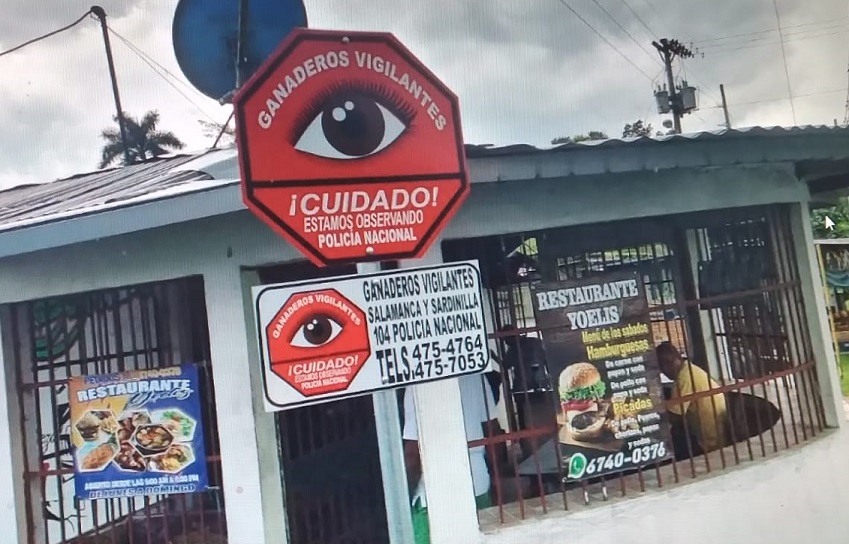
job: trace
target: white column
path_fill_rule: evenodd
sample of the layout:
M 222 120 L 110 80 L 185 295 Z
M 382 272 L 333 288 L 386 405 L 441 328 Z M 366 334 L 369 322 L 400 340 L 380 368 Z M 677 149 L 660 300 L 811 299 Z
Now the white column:
M 828 322 L 824 291 L 814 246 L 809 211 L 807 203 L 793 205 L 791 209 L 791 223 L 792 241 L 797 259 L 805 311 L 805 316 L 811 340 L 824 408 L 826 423 L 829 427 L 838 427 L 844 424 L 843 399 L 834 351 L 831 347 L 832 341 Z
M 8 544 L 18 544 L 26 541 L 26 520 L 24 498 L 24 481 L 22 475 L 24 471 L 22 442 L 19 437 L 13 444 L 11 429 L 15 428 L 19 435 L 21 414 L 16 395 L 24 393 L 16 391 L 13 365 L 17 364 L 10 349 L 11 339 L 0 334 L 0 364 L 3 370 L 0 374 L 0 458 L 10 461 L 0 463 L 0 513 L 0 527 L 6 527 L 2 541 Z M 9 326 L 8 312 L 3 311 L 3 324 Z M 8 326 L 1 327 L 8 332 Z
M 480 541 L 481 537 L 477 515 L 462 408 L 459 384 L 457 378 L 413 386 L 412 390 L 415 394 L 421 461 L 425 482 L 431 544 L 475 543 Z M 403 268 L 442 263 L 440 246 L 438 240 L 424 259 L 402 262 Z
M 265 537 L 265 544 L 283 544 L 288 542 L 288 532 L 280 458 L 278 447 L 276 423 L 274 414 L 265 412 L 262 396 L 263 389 L 259 345 L 254 339 L 258 337 L 251 288 L 260 284 L 259 275 L 253 271 L 244 271 L 242 275 L 242 290 L 247 348 L 251 382 L 255 428 L 256 432 Z
M 273 433 L 273 425 L 267 424 L 270 415 L 255 411 L 255 396 L 261 394 L 261 389 L 254 387 L 251 376 L 251 353 L 248 345 L 253 339 L 246 324 L 241 272 L 237 266 L 226 262 L 204 274 L 205 294 L 207 308 L 212 365 L 216 391 L 215 395 L 228 534 L 237 535 L 240 542 L 255 544 L 281 544 L 286 542 L 285 530 L 272 538 L 266 538 L 265 506 L 262 491 L 264 480 L 275 478 L 279 479 L 279 471 L 263 474 L 263 467 L 260 461 L 260 452 L 274 446 L 276 439 Z M 285 511 L 280 507 L 275 514 L 282 519 Z

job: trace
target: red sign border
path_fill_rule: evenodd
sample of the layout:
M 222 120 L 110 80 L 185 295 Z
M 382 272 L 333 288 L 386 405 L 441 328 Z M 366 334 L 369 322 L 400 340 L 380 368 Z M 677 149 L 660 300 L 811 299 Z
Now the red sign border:
M 366 343 L 368 347 L 368 354 L 363 362 L 354 373 L 349 383 L 349 387 L 365 366 L 365 362 L 372 356 L 372 348 L 370 339 L 368 333 L 367 314 L 347 296 L 343 294 L 333 286 L 319 291 L 333 291 L 339 297 L 355 308 L 362 314 L 364 327 L 366 335 Z M 271 373 L 275 375 L 299 394 L 307 398 L 312 397 L 304 393 L 273 370 L 274 365 L 269 359 L 268 364 Z M 294 297 L 308 293 L 314 293 L 318 291 L 312 290 L 310 291 L 299 291 L 291 295 L 287 301 L 287 304 Z M 265 335 L 267 345 L 268 341 L 268 329 L 277 319 L 272 319 L 270 323 L 266 326 Z M 256 310 L 258 316 L 259 314 L 259 297 L 257 297 Z M 286 307 L 285 303 L 275 316 L 275 317 Z M 300 361 L 290 361 L 289 364 L 294 364 Z M 316 393 L 312 396 L 326 394 L 327 393 Z M 262 332 L 259 337 L 262 344 Z M 265 365 L 263 365 L 263 372 L 265 372 Z M 259 322 L 257 326 L 262 326 Z M 268 397 L 266 392 L 266 399 Z
M 235 112 L 237 146 L 241 177 L 242 198 L 248 209 L 262 211 L 261 219 L 294 245 L 313 262 L 326 266 L 355 262 L 375 262 L 419 258 L 429 249 L 434 238 L 446 227 L 470 193 L 470 185 L 457 96 L 392 34 L 387 32 L 337 31 L 297 28 L 290 34 L 236 94 L 233 100 Z M 255 94 L 260 86 L 277 70 L 291 51 L 304 41 L 340 42 L 344 37 L 356 38 L 352 41 L 387 43 L 429 82 L 449 99 L 455 127 L 455 134 L 460 172 L 440 174 L 346 179 L 325 179 L 279 182 L 272 180 L 258 181 L 251 179 L 248 142 L 237 141 L 247 133 L 246 119 L 244 109 L 245 97 Z M 430 181 L 459 178 L 461 186 L 419 241 L 412 251 L 392 254 L 366 254 L 357 258 L 327 259 L 307 242 L 296 230 L 274 216 L 268 208 L 254 196 L 254 188 L 272 188 L 276 186 L 295 187 L 311 187 L 325 185 L 341 186 L 373 183 Z

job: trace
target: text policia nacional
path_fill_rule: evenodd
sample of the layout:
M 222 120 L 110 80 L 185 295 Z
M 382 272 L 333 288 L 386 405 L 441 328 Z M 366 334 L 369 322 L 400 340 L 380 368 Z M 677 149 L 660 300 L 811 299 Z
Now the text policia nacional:
M 374 353 L 380 364 L 383 383 L 396 384 L 426 380 L 483 369 L 488 361 L 484 329 L 481 319 L 481 300 L 474 270 L 470 266 L 446 270 L 422 270 L 413 274 L 375 278 L 363 283 L 363 294 L 368 303 L 367 318 L 371 328 L 375 331 L 376 349 Z

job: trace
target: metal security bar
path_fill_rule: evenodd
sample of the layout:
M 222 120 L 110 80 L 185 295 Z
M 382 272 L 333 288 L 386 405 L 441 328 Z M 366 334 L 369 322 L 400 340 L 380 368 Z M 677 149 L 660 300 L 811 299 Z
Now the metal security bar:
M 711 390 L 667 401 L 667 406 L 710 398 L 715 425 L 723 425 L 727 438 L 724 447 L 702 452 L 686 429 L 686 440 L 675 443 L 675 459 L 613 477 L 566 484 L 560 478 L 560 460 L 551 454 L 556 432 L 554 392 L 534 376 L 534 365 L 523 364 L 521 350 L 512 371 L 500 367 L 500 419 L 505 431 L 469 445 L 486 445 L 491 462 L 493 508 L 479 512 L 483 529 L 546 513 L 559 505 L 567 509 L 682 482 L 776 453 L 817 437 L 825 425 L 789 220 L 788 207 L 772 206 L 609 223 L 442 243 L 445 261 L 479 259 L 492 326 L 491 347 L 496 360 L 504 362 L 504 340 L 543 338 L 547 332 L 536 326 L 530 299 L 531 287 L 536 282 L 584 278 L 617 271 L 636 271 L 644 280 L 655 344 L 668 340 L 692 363 L 706 370 L 715 382 Z M 730 415 L 720 423 L 715 406 L 720 393 L 727 401 Z M 495 383 L 490 376 L 481 385 Z
M 20 461 L 24 467 L 21 498 L 25 504 L 28 544 L 226 544 L 226 536 L 212 374 L 202 278 L 193 278 L 18 303 L 2 307 L 2 321 L 6 364 L 14 367 L 20 426 L 12 429 L 21 448 Z M 69 377 L 171 366 L 192 361 L 200 365 L 207 459 L 211 490 L 203 494 L 80 501 L 75 499 L 67 382 Z
M 277 412 L 275 417 L 288 523 L 288 539 L 291 544 L 389 544 L 389 537 L 373 403 L 369 395 Z M 257 270 L 261 284 L 265 284 L 346 275 L 356 273 L 356 268 L 347 266 L 318 268 L 306 262 L 294 262 L 275 266 L 263 267 Z

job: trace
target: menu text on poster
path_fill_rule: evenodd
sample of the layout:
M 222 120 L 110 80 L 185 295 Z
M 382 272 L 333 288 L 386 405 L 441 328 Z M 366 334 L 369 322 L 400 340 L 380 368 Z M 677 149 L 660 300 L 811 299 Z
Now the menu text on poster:
M 635 272 L 600 275 L 590 279 L 541 284 L 534 287 L 533 298 L 537 324 L 542 330 L 554 389 L 558 392 L 558 445 L 567 479 L 575 480 L 623 471 L 665 459 L 671 452 L 669 431 L 663 406 L 660 373 L 656 362 L 647 302 L 641 278 Z

